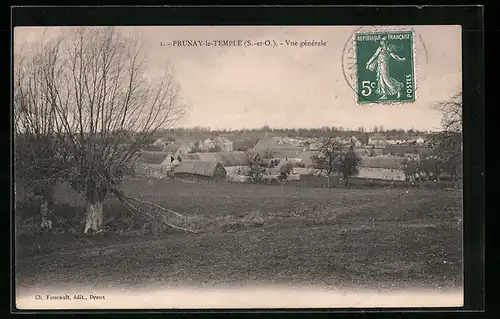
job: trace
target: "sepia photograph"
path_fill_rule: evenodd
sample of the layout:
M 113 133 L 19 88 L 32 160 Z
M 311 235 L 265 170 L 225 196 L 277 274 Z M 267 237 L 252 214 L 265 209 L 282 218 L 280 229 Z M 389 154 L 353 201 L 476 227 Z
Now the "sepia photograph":
M 13 123 L 15 308 L 19 309 L 188 309 L 460 307 L 464 305 L 462 79 L 462 28 L 458 25 L 407 25 L 403 26 L 123 26 L 15 27 L 13 31 Z

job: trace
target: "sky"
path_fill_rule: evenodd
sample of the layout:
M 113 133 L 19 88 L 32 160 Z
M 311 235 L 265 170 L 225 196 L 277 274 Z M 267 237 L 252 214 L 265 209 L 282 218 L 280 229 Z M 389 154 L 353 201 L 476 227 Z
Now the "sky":
M 276 128 L 310 128 L 326 126 L 350 128 L 382 126 L 386 129 L 411 129 L 432 131 L 440 129 L 441 114 L 433 107 L 437 102 L 448 99 L 462 88 L 461 27 L 452 25 L 432 26 L 410 26 L 415 32 L 415 62 L 417 89 L 416 102 L 399 105 L 357 105 L 355 93 L 344 76 L 342 64 L 347 62 L 343 54 L 345 45 L 359 27 L 353 26 L 327 26 L 301 27 L 258 26 L 210 27 L 186 26 L 118 27 L 126 34 L 137 36 L 142 42 L 147 55 L 147 66 L 152 73 L 169 63 L 174 65 L 183 100 L 189 107 L 186 114 L 177 126 L 190 127 L 198 126 L 227 129 L 256 128 L 266 125 Z M 214 47 L 161 45 L 181 40 L 246 40 L 257 41 L 274 40 L 278 43 L 288 41 L 325 41 L 325 46 L 290 47 L 285 45 L 273 48 L 267 47 Z M 23 44 L 36 43 L 46 28 L 16 27 L 14 31 L 14 50 L 18 50 Z M 53 27 L 45 32 L 48 37 L 60 33 L 63 28 Z

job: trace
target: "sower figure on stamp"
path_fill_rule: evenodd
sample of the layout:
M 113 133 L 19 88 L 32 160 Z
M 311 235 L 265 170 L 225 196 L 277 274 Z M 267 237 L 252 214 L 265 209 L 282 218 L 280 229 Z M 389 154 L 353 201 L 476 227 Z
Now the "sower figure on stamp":
M 385 36 L 380 39 L 380 45 L 374 54 L 366 64 L 366 69 L 377 72 L 377 80 L 376 94 L 380 96 L 380 99 L 387 99 L 387 95 L 392 96 L 397 95 L 397 98 L 399 98 L 404 85 L 400 82 L 390 76 L 389 67 L 390 56 L 397 61 L 404 61 L 407 59 L 400 57 L 394 53 L 396 47 L 387 43 L 387 39 Z

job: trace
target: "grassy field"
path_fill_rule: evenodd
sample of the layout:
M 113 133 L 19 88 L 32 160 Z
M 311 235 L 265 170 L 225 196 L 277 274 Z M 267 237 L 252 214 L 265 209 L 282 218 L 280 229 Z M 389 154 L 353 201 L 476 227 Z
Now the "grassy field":
M 402 287 L 451 288 L 461 286 L 462 278 L 462 197 L 460 191 L 417 189 L 327 189 L 245 184 L 205 184 L 187 183 L 176 180 L 153 180 L 134 179 L 123 185 L 127 194 L 167 207 L 186 216 L 199 234 L 174 233 L 160 237 L 119 237 L 107 235 L 90 237 L 69 237 L 65 235 L 46 235 L 38 240 L 19 240 L 16 267 L 17 282 L 20 288 L 52 284 L 77 283 L 104 288 L 126 285 L 147 285 L 160 284 L 193 285 L 268 283 L 331 286 L 350 286 L 388 288 Z M 117 204 L 111 200 L 107 206 Z

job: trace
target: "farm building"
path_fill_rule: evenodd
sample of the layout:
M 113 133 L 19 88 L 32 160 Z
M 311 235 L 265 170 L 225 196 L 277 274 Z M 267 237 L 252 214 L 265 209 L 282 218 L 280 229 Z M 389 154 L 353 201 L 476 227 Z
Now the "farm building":
M 405 172 L 401 169 L 393 169 L 379 168 L 363 167 L 359 167 L 359 173 L 357 177 L 365 179 L 391 180 L 398 181 L 405 181 L 406 177 Z
M 184 160 L 193 161 L 219 161 L 218 153 L 210 152 L 200 152 L 198 153 L 191 153 L 187 154 L 184 156 Z
M 376 133 L 369 137 L 368 141 L 368 145 L 377 146 L 385 146 L 387 145 L 386 138 L 385 136 L 379 133 Z
M 425 139 L 419 136 L 417 137 L 416 137 L 408 141 L 409 144 L 413 145 L 424 146 L 425 142 Z
M 291 159 L 293 159 L 298 158 L 299 154 L 303 152 L 301 148 L 292 148 L 288 147 L 290 148 L 281 148 L 271 149 L 270 153 L 271 157 L 270 158 Z
M 306 168 L 310 168 L 314 166 L 313 157 L 314 155 L 318 155 L 321 153 L 318 151 L 303 151 L 305 152 L 301 152 L 297 157 L 302 160 L 301 161 L 300 163 Z
M 175 159 L 171 153 L 161 152 L 142 152 L 138 157 L 135 162 L 134 167 L 136 175 L 148 177 L 162 178 L 166 177 L 173 164 L 175 165 Z
M 279 146 L 278 142 L 277 144 L 277 139 L 273 137 L 270 137 L 266 136 L 258 141 L 255 145 L 254 148 L 256 151 L 267 149 L 269 147 L 275 146 Z
M 385 156 L 370 157 L 364 156 L 366 157 L 361 157 L 361 162 L 360 164 L 358 177 L 366 179 L 376 179 L 387 180 L 404 181 L 406 176 L 404 172 L 404 163 L 405 159 L 403 157 Z
M 186 155 L 185 159 L 195 161 L 215 161 L 221 163 L 226 170 L 228 175 L 243 174 L 248 171 L 251 162 L 260 163 L 260 157 L 258 153 L 254 151 L 237 151 L 233 152 L 228 152 L 206 153 L 193 153 Z
M 175 167 L 172 172 L 174 176 L 179 178 L 197 181 L 203 180 L 208 181 L 220 181 L 226 178 L 227 173 L 223 166 L 219 162 L 213 161 L 189 160 L 185 160 Z
M 224 166 L 244 166 L 249 165 L 251 160 L 254 161 L 258 161 L 260 158 L 258 153 L 254 151 L 234 151 L 232 152 L 223 152 L 191 153 L 186 155 L 184 159 L 189 160 L 215 161 L 220 162 Z
M 278 152 L 273 152 L 269 162 L 269 167 L 281 167 L 284 165 L 290 164 L 294 166 L 295 166 L 299 165 L 302 161 L 303 160 L 299 157 L 300 151 L 276 151 Z
M 233 151 L 233 142 L 226 137 L 220 136 L 219 136 L 214 139 L 214 143 L 216 147 L 217 147 L 222 151 L 230 152 Z
M 303 151 L 303 146 L 302 148 L 298 142 L 297 145 L 285 144 L 278 144 L 279 138 L 275 137 L 265 137 L 260 140 L 257 143 L 254 147 L 254 150 L 258 152 L 263 156 L 268 153 L 276 152 L 281 151 L 290 151 L 297 152 Z
M 433 154 L 433 149 L 429 147 L 406 146 L 405 146 L 395 146 L 391 147 L 388 147 L 382 150 L 383 154 L 390 154 L 394 155 L 399 154 L 399 156 L 402 156 L 403 154 L 407 154 L 411 153 L 420 155 L 421 157 L 425 157 L 429 156 Z
M 261 159 L 258 153 L 252 150 L 244 152 L 245 151 L 223 152 L 218 153 L 221 163 L 225 166 L 248 166 L 250 163 L 250 161 L 257 162 Z

